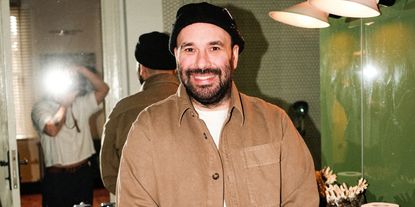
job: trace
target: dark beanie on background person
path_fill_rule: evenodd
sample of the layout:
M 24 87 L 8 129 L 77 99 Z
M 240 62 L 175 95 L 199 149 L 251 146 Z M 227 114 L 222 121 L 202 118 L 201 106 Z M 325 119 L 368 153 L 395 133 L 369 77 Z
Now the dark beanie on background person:
M 177 45 L 177 37 L 180 31 L 185 27 L 191 24 L 196 23 L 208 23 L 213 24 L 223 29 L 230 34 L 232 39 L 232 43 L 239 46 L 239 54 L 243 51 L 244 47 L 244 40 L 239 31 L 237 27 L 236 23 L 233 18 L 229 12 L 226 8 L 219 7 L 205 2 L 200 3 L 193 3 L 182 6 L 177 12 L 176 16 L 176 20 L 173 26 L 170 39 L 170 52 L 174 55 L 174 49 Z
M 153 32 L 149 33 L 142 34 L 139 38 L 137 45 L 136 43 L 135 53 L 135 57 L 138 62 L 143 65 L 151 69 L 168 70 L 172 70 L 176 69 L 176 61 L 174 56 L 170 52 L 168 48 L 169 42 L 169 37 L 167 34 L 158 32 Z

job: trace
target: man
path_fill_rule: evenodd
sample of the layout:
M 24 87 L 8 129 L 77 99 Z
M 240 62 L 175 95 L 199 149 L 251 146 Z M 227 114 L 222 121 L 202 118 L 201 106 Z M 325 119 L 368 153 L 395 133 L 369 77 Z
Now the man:
M 49 206 L 70 207 L 81 202 L 92 204 L 93 194 L 93 177 L 89 159 L 95 152 L 89 124 L 89 117 L 100 109 L 99 105 L 104 99 L 109 90 L 107 84 L 96 74 L 84 67 L 80 66 L 72 66 L 68 70 L 77 72 L 72 76 L 66 76 L 74 79 L 84 77 L 91 83 L 93 90 L 81 95 L 82 91 L 82 87 L 76 86 L 68 90 L 65 94 L 61 95 L 56 94 L 43 99 L 34 105 L 32 111 L 32 120 L 35 127 L 39 134 L 46 167 L 43 183 L 43 206 Z
M 117 206 L 212 206 L 216 207 L 223 206 L 318 206 L 318 196 L 313 161 L 308 149 L 301 137 L 284 111 L 276 106 L 259 99 L 240 93 L 231 78 L 237 67 L 238 58 L 244 47 L 244 42 L 230 13 L 226 9 L 206 3 L 187 4 L 178 10 L 170 39 L 170 49 L 175 55 L 181 84 L 175 95 L 144 110 L 133 124 L 123 150 L 117 189 Z
M 113 194 L 115 194 L 116 183 L 120 159 L 123 146 L 130 128 L 140 111 L 151 104 L 166 98 L 176 92 L 179 84 L 178 80 L 175 74 L 176 64 L 174 56 L 170 53 L 168 48 L 169 38 L 167 34 L 156 32 L 152 32 L 141 35 L 135 49 L 135 57 L 139 64 L 139 79 L 142 85 L 142 91 L 123 99 L 115 106 L 106 123 L 102 139 L 102 147 L 100 155 L 100 164 L 101 174 L 104 186 Z

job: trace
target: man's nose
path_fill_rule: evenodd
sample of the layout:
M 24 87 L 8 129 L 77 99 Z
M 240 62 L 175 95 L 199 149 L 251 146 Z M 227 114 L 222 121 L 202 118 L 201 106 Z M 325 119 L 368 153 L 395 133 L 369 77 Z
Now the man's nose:
M 204 69 L 209 67 L 210 65 L 210 60 L 208 55 L 207 52 L 203 51 L 201 51 L 197 54 L 196 65 L 197 67 L 201 69 Z

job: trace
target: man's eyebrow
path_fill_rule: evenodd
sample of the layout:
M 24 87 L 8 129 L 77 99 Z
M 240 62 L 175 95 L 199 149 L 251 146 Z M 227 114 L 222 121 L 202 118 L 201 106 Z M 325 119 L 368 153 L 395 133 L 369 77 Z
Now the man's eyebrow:
M 179 46 L 183 48 L 184 47 L 191 46 L 195 45 L 191 42 L 183 42 L 183 43 Z
M 225 44 L 222 41 L 218 40 L 216 41 L 212 41 L 208 43 L 208 45 L 213 46 L 222 46 Z M 190 46 L 194 46 L 194 43 L 192 42 L 182 42 L 184 43 L 180 44 L 181 49 L 182 48 Z
M 209 45 L 217 45 L 222 46 L 225 44 L 223 42 L 218 40 L 219 41 L 215 41 L 209 42 Z

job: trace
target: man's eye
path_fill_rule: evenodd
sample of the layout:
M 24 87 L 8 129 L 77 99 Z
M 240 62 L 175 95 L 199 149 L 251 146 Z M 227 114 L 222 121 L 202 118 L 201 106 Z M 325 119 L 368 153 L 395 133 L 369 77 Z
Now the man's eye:
M 212 52 L 213 51 L 217 51 L 220 50 L 220 47 L 211 47 Z
M 185 48 L 184 51 L 187 52 L 193 52 L 195 50 L 192 48 Z

